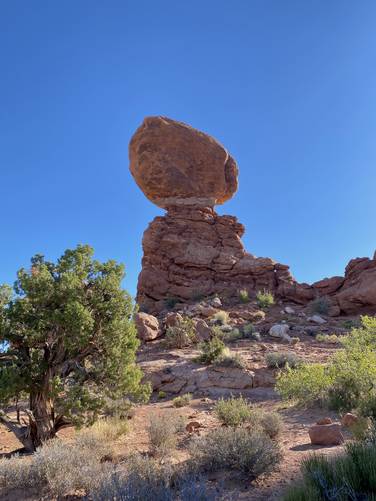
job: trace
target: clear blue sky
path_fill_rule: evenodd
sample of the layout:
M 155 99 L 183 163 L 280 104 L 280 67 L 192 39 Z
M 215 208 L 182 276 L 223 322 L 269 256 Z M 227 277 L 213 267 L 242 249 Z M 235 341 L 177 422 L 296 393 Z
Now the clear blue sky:
M 84 242 L 94 246 L 98 259 L 114 258 L 126 264 L 127 276 L 124 285 L 134 294 L 140 265 L 142 233 L 154 216 L 163 213 L 143 196 L 129 174 L 127 149 L 130 137 L 145 115 L 164 115 L 187 122 L 219 139 L 237 160 L 240 171 L 240 189 L 232 200 L 217 209 L 222 214 L 235 214 L 246 227 L 245 244 L 250 252 L 289 264 L 297 280 L 311 282 L 330 275 L 341 274 L 350 257 L 373 255 L 376 245 L 376 1 L 365 1 L 219 0 L 104 0 L 31 1 L 1 0 L 0 5 L 0 201 L 1 207 L 0 282 L 13 282 L 17 268 L 27 265 L 32 254 L 41 253 L 55 260 L 66 248 Z

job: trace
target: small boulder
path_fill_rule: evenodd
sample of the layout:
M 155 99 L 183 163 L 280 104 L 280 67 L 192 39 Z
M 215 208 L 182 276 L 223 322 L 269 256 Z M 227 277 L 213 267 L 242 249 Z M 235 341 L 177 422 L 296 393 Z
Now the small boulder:
M 195 327 L 197 337 L 199 341 L 209 341 L 212 336 L 212 331 L 205 321 L 201 319 L 197 320 Z
M 158 319 L 152 315 L 145 313 L 141 312 L 137 312 L 134 316 L 134 321 L 137 329 L 137 333 L 139 338 L 144 341 L 150 341 L 155 339 L 159 337 L 162 333 L 160 328 Z
M 344 438 L 341 432 L 341 425 L 338 423 L 330 423 L 321 425 L 317 424 L 313 425 L 309 430 L 309 434 L 312 445 L 320 445 L 324 446 L 339 445 L 344 442 Z
M 288 306 L 287 306 L 284 308 L 284 312 L 288 314 L 295 314 L 295 311 L 292 307 Z
M 319 315 L 314 315 L 309 317 L 308 316 L 308 321 L 310 321 L 317 324 L 321 325 L 326 323 L 327 321 Z
M 285 324 L 276 324 L 271 327 L 269 331 L 269 335 L 273 337 L 278 338 L 285 340 L 289 342 L 291 341 L 291 337 L 288 334 L 289 328 L 290 330 L 289 325 Z
M 222 307 L 222 303 L 220 298 L 218 297 L 216 297 L 212 299 L 210 303 L 212 304 L 210 305 L 216 308 L 220 308 Z
M 169 312 L 166 316 L 164 320 L 164 323 L 166 328 L 171 327 L 173 327 L 180 323 L 183 319 L 182 315 L 180 313 L 174 312 Z
M 332 424 L 333 422 L 331 418 L 330 417 L 326 417 L 321 419 L 320 419 L 315 423 L 318 425 L 323 425 Z
M 342 418 L 341 422 L 342 426 L 346 427 L 350 427 L 357 423 L 359 420 L 358 416 L 352 413 L 346 413 Z
M 197 421 L 190 421 L 192 422 L 188 422 L 186 426 L 186 431 L 189 433 L 193 433 L 198 430 L 198 429 L 202 427 L 201 423 L 200 423 Z

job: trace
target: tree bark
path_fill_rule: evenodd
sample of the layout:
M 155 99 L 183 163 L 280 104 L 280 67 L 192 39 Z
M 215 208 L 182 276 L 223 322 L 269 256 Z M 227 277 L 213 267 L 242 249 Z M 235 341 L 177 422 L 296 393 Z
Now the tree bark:
M 30 394 L 30 409 L 31 413 L 29 415 L 30 437 L 34 445 L 34 448 L 41 446 L 44 442 L 54 437 L 56 433 L 54 425 L 52 405 L 47 392 L 39 391 Z

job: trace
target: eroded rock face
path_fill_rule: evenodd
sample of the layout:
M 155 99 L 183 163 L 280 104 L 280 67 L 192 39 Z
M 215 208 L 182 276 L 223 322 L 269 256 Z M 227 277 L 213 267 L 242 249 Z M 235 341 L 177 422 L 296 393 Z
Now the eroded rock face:
M 237 189 L 237 177 L 238 171 L 236 163 L 223 146 L 210 136 L 183 123 L 175 121 L 165 117 L 147 117 L 132 138 L 129 149 L 130 159 L 130 170 L 137 183 L 148 199 L 160 207 L 165 208 L 184 205 L 199 207 L 212 207 L 217 204 L 221 204 L 232 197 Z
M 239 289 L 246 289 L 251 297 L 259 290 L 267 289 L 279 298 L 304 305 L 318 296 L 327 296 L 330 300 L 330 315 L 376 312 L 376 259 L 358 258 L 351 261 L 346 268 L 345 276 L 327 278 L 313 284 L 298 283 L 293 279 L 288 266 L 276 262 L 269 258 L 258 258 L 246 252 L 241 241 L 245 229 L 233 216 L 219 216 L 214 210 L 214 205 L 223 203 L 232 197 L 237 188 L 237 167 L 235 161 L 221 144 L 211 137 L 185 124 L 163 117 L 147 117 L 137 130 L 130 143 L 130 170 L 137 183 L 148 199 L 168 211 L 165 216 L 155 218 L 144 233 L 142 271 L 139 277 L 137 300 L 142 310 L 155 314 L 165 308 L 165 299 L 174 298 L 183 302 L 199 296 L 207 296 L 217 293 L 226 297 L 237 296 Z
M 144 233 L 142 269 L 138 283 L 138 301 L 141 307 L 152 312 L 165 307 L 164 300 L 170 297 L 189 300 L 199 295 L 208 296 L 216 293 L 237 296 L 239 289 L 246 288 L 249 292 L 266 289 L 276 293 L 280 285 L 293 283 L 293 279 L 287 267 L 267 258 L 258 258 L 246 252 L 241 241 L 245 229 L 233 216 L 218 216 L 212 208 L 173 207 L 165 216 L 155 218 Z

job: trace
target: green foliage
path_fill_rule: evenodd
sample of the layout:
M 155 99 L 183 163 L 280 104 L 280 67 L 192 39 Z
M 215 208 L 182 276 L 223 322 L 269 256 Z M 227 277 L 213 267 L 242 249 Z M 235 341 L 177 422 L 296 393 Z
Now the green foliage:
M 250 338 L 255 331 L 255 329 L 252 323 L 247 323 L 242 326 L 243 337 L 246 338 Z
M 353 329 L 351 333 L 341 338 L 342 349 L 337 351 L 330 359 L 326 365 L 318 364 L 304 365 L 281 375 L 277 383 L 277 389 L 284 398 L 294 399 L 301 403 L 309 404 L 319 401 L 336 410 L 343 411 L 349 411 L 359 406 L 368 407 L 363 403 L 371 398 L 376 384 L 376 318 L 363 316 L 361 328 Z
M 327 315 L 329 311 L 330 307 L 330 301 L 328 297 L 324 296 L 321 296 L 316 298 L 309 303 L 309 309 L 312 314 L 314 314 Z
M 331 335 L 319 333 L 315 336 L 316 341 L 321 342 L 332 344 L 339 344 L 340 342 L 340 338 L 335 334 L 331 334 Z
M 279 368 L 279 369 L 287 367 L 291 368 L 295 368 L 302 364 L 301 358 L 294 353 L 286 352 L 270 352 L 266 354 L 265 359 L 268 367 L 271 368 Z
M 277 412 L 271 411 L 265 411 L 259 408 L 251 409 L 250 417 L 249 415 L 248 421 L 252 427 L 258 427 L 262 429 L 262 431 L 272 439 L 275 439 L 280 433 L 282 429 L 282 421 L 281 417 Z
M 23 392 L 30 396 L 31 407 L 38 432 L 36 443 L 44 438 L 40 433 L 42 425 L 44 437 L 53 435 L 53 425 L 58 423 L 62 416 L 79 425 L 92 422 L 104 408 L 108 399 L 122 398 L 127 395 L 136 398 L 147 398 L 151 388 L 140 385 L 142 373 L 135 363 L 135 354 L 139 344 L 132 319 L 134 308 L 130 295 L 120 287 L 124 274 L 124 267 L 111 260 L 103 263 L 92 259 L 93 249 L 85 245 L 80 245 L 75 249 L 66 251 L 56 263 L 46 261 L 40 254 L 31 259 L 31 270 L 21 269 L 18 273 L 12 298 L 6 288 L 1 289 L 2 306 L 0 310 L 0 342 L 9 346 L 7 363 L 0 364 L 0 401 L 3 406 Z M 54 410 L 54 415 L 49 415 L 51 406 Z
M 192 345 L 197 342 L 196 330 L 194 323 L 192 319 L 188 317 L 183 317 L 182 320 L 179 320 L 176 325 L 168 327 L 165 338 L 165 342 L 168 347 L 173 348 L 181 348 Z
M 161 390 L 161 391 L 158 392 L 158 397 L 159 399 L 163 399 L 166 398 L 166 392 L 165 392 Z
M 230 367 L 244 369 L 247 367 L 247 362 L 245 358 L 241 355 L 237 353 L 232 352 L 227 348 L 225 348 L 221 356 L 214 362 L 216 366 L 226 367 Z
M 221 423 L 227 426 L 238 426 L 248 421 L 251 415 L 252 408 L 250 404 L 242 396 L 238 397 L 231 396 L 230 398 L 226 399 L 221 398 L 215 405 L 215 412 L 217 416 Z
M 241 289 L 239 292 L 239 298 L 242 303 L 248 303 L 250 299 L 249 298 L 249 294 L 247 290 L 245 289 Z
M 225 349 L 225 345 L 221 339 L 214 337 L 208 341 L 200 343 L 199 347 L 201 351 L 201 353 L 198 359 L 201 363 L 211 364 L 218 360 L 222 355 Z
M 229 320 L 229 315 L 226 311 L 222 310 L 220 310 L 214 314 L 212 318 L 213 322 L 217 324 L 218 325 L 224 325 L 228 324 Z
M 316 363 L 314 364 L 304 364 L 294 370 L 289 368 L 284 372 L 279 374 L 276 385 L 276 389 L 284 399 L 296 400 L 299 404 L 307 405 L 315 403 L 322 405 L 327 400 L 327 393 L 332 383 L 333 378 L 327 367 L 322 364 Z
M 271 307 L 275 302 L 274 297 L 272 293 L 266 290 L 262 291 L 258 291 L 256 295 L 256 300 L 259 307 L 263 310 L 265 310 Z
M 175 397 L 172 401 L 174 407 L 179 408 L 188 405 L 192 399 L 192 395 L 191 393 L 187 393 L 181 396 Z
M 347 445 L 345 453 L 332 459 L 321 455 L 315 455 L 304 460 L 301 468 L 303 479 L 292 487 L 284 497 L 284 501 L 324 501 L 331 500 L 335 501 L 358 500 L 375 500 L 376 484 L 375 468 L 376 460 L 376 447 L 374 443 L 360 442 Z
M 190 448 L 192 465 L 196 468 L 203 471 L 217 471 L 223 469 L 235 470 L 246 474 L 251 481 L 264 473 L 268 473 L 277 465 L 281 458 L 281 452 L 278 444 L 258 429 L 250 430 L 241 427 L 239 428 L 220 428 L 210 432 L 202 438 L 198 438 L 192 443 Z

